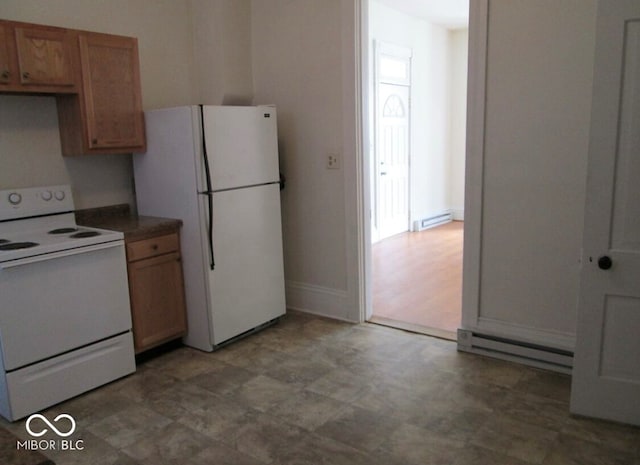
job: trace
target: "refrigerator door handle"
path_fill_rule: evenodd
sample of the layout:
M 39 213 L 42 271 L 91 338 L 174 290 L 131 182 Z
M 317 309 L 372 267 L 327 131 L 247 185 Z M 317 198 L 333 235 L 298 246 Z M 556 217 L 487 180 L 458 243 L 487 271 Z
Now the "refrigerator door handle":
M 206 138 L 205 134 L 204 113 L 204 105 L 199 105 L 200 113 L 201 124 L 202 136 L 202 146 L 203 160 L 205 175 L 206 188 L 207 192 L 211 192 L 212 190 L 211 174 L 210 172 L 209 159 L 207 151 Z
M 213 244 L 213 204 L 211 176 L 206 143 L 203 105 L 199 105 L 201 124 L 202 134 L 202 148 L 205 177 L 207 191 L 205 194 L 207 195 L 208 215 L 208 237 L 210 260 L 210 269 L 215 270 L 215 260 Z
M 200 195 L 207 195 L 208 220 L 207 231 L 207 236 L 209 253 L 210 269 L 213 270 L 215 269 L 215 258 L 213 240 L 213 193 L 207 192 L 199 192 Z

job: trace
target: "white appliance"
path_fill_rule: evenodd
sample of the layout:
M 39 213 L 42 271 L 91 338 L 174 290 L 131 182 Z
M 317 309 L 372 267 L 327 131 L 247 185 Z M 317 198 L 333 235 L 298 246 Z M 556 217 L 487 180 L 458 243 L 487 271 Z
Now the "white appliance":
M 0 414 L 11 422 L 133 372 L 135 367 L 123 233 L 93 228 L 77 227 L 73 213 L 74 207 L 70 187 L 64 185 L 0 191 Z
M 180 218 L 183 222 L 181 242 L 188 320 L 188 333 L 184 340 L 185 344 L 206 351 L 212 351 L 220 344 L 276 321 L 285 313 L 284 279 L 276 116 L 276 109 L 271 106 L 238 107 L 234 106 L 187 106 L 146 112 L 147 153 L 134 155 L 134 165 L 137 205 L 139 214 Z

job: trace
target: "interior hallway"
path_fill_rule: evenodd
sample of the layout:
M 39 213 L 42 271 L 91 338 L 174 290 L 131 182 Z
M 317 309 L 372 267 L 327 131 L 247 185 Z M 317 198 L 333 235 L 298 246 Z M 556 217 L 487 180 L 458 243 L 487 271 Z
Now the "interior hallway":
M 135 374 L 42 412 L 50 419 L 63 412 L 74 416 L 78 427 L 70 440 L 84 440 L 84 450 L 47 452 L 58 465 L 264 465 L 268 464 L 315 465 L 537 465 L 630 465 L 640 463 L 640 428 L 575 417 L 569 414 L 570 377 L 503 361 L 457 352 L 455 343 L 369 324 L 354 325 L 290 311 L 279 324 L 211 354 L 183 347 L 141 364 Z M 25 421 L 9 424 L 0 419 L 0 425 L 26 439 Z M 0 463 L 8 465 L 23 463 L 0 456 Z M 40 439 L 57 439 L 50 431 Z
M 461 321 L 463 222 L 454 221 L 444 225 L 418 232 L 403 233 L 378 242 L 373 245 L 373 322 L 392 325 L 453 339 Z

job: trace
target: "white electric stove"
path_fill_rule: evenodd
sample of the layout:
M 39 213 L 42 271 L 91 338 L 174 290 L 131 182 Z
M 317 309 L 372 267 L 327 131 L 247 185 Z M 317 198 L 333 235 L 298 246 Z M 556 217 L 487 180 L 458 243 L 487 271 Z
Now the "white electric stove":
M 0 415 L 12 421 L 21 418 L 135 371 L 135 367 L 123 233 L 100 229 L 76 226 L 73 199 L 68 185 L 0 191 Z

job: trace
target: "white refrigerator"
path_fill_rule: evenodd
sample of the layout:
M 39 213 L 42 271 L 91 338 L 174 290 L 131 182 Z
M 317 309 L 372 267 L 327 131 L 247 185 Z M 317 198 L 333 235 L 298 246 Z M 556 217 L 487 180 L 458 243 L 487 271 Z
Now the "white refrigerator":
M 133 155 L 138 214 L 182 219 L 181 244 L 188 322 L 188 331 L 184 344 L 206 351 L 212 351 L 219 345 L 275 321 L 285 313 L 285 300 L 277 136 L 276 109 L 272 106 L 204 106 L 180 107 L 148 111 L 145 115 L 147 140 L 147 153 Z

